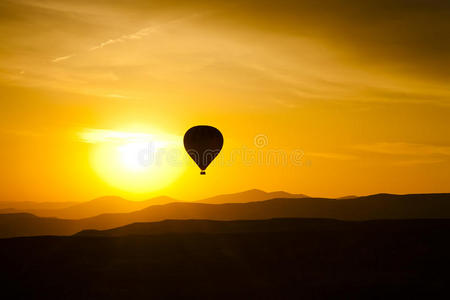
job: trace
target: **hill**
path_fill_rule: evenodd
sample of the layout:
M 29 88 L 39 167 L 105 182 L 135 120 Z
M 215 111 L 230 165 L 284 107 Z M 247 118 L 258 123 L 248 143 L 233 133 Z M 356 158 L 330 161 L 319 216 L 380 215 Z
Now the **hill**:
M 266 232 L 267 225 L 278 220 L 252 221 L 252 231 L 233 233 L 179 233 L 139 236 L 105 236 L 35 237 L 7 239 L 0 239 L 0 255 L 2 259 L 2 271 L 0 275 L 3 295 L 12 295 L 20 299 L 125 299 L 173 299 L 203 299 L 207 298 L 224 299 L 428 299 L 440 298 L 447 293 L 450 282 L 448 271 L 450 267 L 450 241 L 445 237 L 450 228 L 450 220 L 387 220 L 364 222 L 347 222 L 328 220 L 286 220 L 282 222 L 298 222 L 297 231 Z M 190 221 L 177 221 L 177 228 L 189 227 Z M 249 226 L 239 222 L 229 222 L 238 226 Z M 228 226 L 226 222 L 218 222 L 219 226 Z
M 238 203 L 243 203 L 254 202 L 272 199 L 279 198 L 305 198 L 309 196 L 301 194 L 293 194 L 282 191 L 268 192 L 256 189 L 252 189 L 247 191 L 236 193 L 220 195 L 200 200 L 195 202 L 213 204 Z
M 365 230 L 369 228 L 372 230 L 387 230 L 396 231 L 401 230 L 422 231 L 431 228 L 440 228 L 440 230 L 450 229 L 450 219 L 425 219 L 391 220 L 351 221 L 343 221 L 328 219 L 280 218 L 282 219 L 252 220 L 220 221 L 204 220 L 166 220 L 158 222 L 135 223 L 120 227 L 107 230 L 84 230 L 74 235 L 81 237 L 115 237 L 138 236 L 160 235 L 171 234 L 225 234 L 258 233 L 295 232 L 299 233 L 304 232 L 314 232 L 333 231 L 338 232 L 351 230 L 357 228 Z
M 426 219 L 430 218 L 443 219 L 450 218 L 450 194 L 425 194 L 403 195 L 380 194 L 376 195 L 347 199 L 306 198 L 296 199 L 273 199 L 259 202 L 220 204 L 193 203 L 179 202 L 160 205 L 154 205 L 147 208 L 129 213 L 111 214 L 103 214 L 98 216 L 76 220 L 68 220 L 53 218 L 41 218 L 27 214 L 6 214 L 0 215 L 0 237 L 44 235 L 70 235 L 85 229 L 105 230 L 138 222 L 152 222 L 170 219 L 237 220 L 252 220 L 278 218 L 313 218 L 347 220 L 404 219 Z
M 328 219 L 295 219 L 285 218 L 283 219 L 251 220 L 221 221 L 203 220 L 166 220 L 157 222 L 137 223 L 130 224 L 125 226 L 107 230 L 84 230 L 76 234 L 76 236 L 107 237 L 131 236 L 159 235 L 164 234 L 200 234 L 237 233 L 262 232 L 285 232 L 305 230 L 310 230 L 312 225 L 315 229 L 325 228 L 329 229 L 333 226 L 345 226 L 349 224 L 348 222 Z
M 450 194 L 397 195 L 381 194 L 351 199 L 301 198 L 297 199 L 274 199 L 258 202 L 219 204 L 191 203 L 184 203 L 180 202 L 153 206 L 127 214 L 106 214 L 82 220 L 88 228 L 97 229 L 104 229 L 125 225 L 137 222 L 161 221 L 167 219 L 197 219 L 220 220 L 252 220 L 274 218 L 327 218 L 343 220 L 405 219 L 428 218 L 450 218 Z
M 66 219 L 79 219 L 93 217 L 101 214 L 122 213 L 126 213 L 136 211 L 154 205 L 171 203 L 179 201 L 172 198 L 163 196 L 153 198 L 143 201 L 130 201 L 120 197 L 112 196 L 105 196 L 88 201 L 79 203 L 73 202 L 33 202 L 29 201 L 19 202 L 0 202 L 0 214 L 13 213 L 29 213 L 41 217 L 54 217 Z M 214 197 L 204 199 L 196 202 L 201 203 L 220 204 L 227 203 L 241 203 L 261 201 L 276 198 L 303 198 L 308 196 L 300 194 L 298 195 L 280 191 L 276 192 L 266 192 L 255 189 L 238 193 L 214 196 Z
M 126 213 L 139 210 L 154 205 L 161 204 L 165 204 L 179 201 L 169 197 L 158 197 L 142 201 L 131 201 L 115 196 L 107 196 L 98 198 L 85 202 L 41 202 L 43 203 L 29 201 L 19 202 L 0 202 L 0 214 L 13 213 L 29 213 L 41 217 L 52 217 L 66 219 L 79 219 L 92 217 L 103 214 Z M 224 203 L 241 203 L 261 201 L 276 198 L 303 198 L 308 196 L 298 195 L 280 191 L 267 193 L 263 191 L 255 189 L 238 193 L 216 196 L 197 201 L 199 203 L 221 204 Z
M 16 213 L 12 214 L 0 214 L 0 238 L 22 236 L 52 235 L 66 235 L 80 230 L 80 225 L 78 221 L 53 218 L 38 217 L 28 213 Z
M 125 213 L 138 210 L 157 204 L 163 204 L 178 201 L 168 197 L 159 197 L 153 198 L 143 201 L 130 201 L 119 197 L 109 196 L 99 198 L 62 209 L 47 212 L 47 216 L 71 219 L 77 219 L 90 217 L 106 213 Z
M 48 205 L 43 207 L 51 207 L 49 208 L 39 208 L 39 205 L 34 205 L 24 206 L 22 205 L 14 206 L 14 203 L 10 202 L 11 208 L 0 209 L 0 213 L 28 213 L 42 217 L 54 217 L 66 219 L 78 219 L 91 217 L 105 213 L 125 213 L 139 210 L 152 205 L 165 203 L 176 202 L 174 199 L 167 197 L 158 197 L 142 201 L 130 201 L 120 197 L 110 196 L 107 196 L 80 203 L 72 203 L 69 205 L 65 205 L 61 204 L 59 208 L 57 204 L 53 206 Z
M 78 202 L 44 202 L 24 201 L 0 201 L 0 209 L 13 209 L 18 211 L 29 210 L 39 210 L 56 209 L 60 209 L 72 206 L 78 204 Z
M 0 202 L 0 213 L 29 213 L 41 217 L 54 217 L 68 219 L 78 219 L 92 217 L 102 214 L 119 213 L 126 213 L 139 210 L 153 205 L 164 204 L 179 201 L 172 198 L 163 196 L 153 198 L 143 201 L 130 201 L 120 197 L 112 196 L 105 196 L 88 201 L 79 203 L 73 202 L 45 202 L 41 203 L 28 201 L 24 202 Z M 257 189 L 237 193 L 224 195 L 220 195 L 205 199 L 195 202 L 202 203 L 218 204 L 229 203 L 241 203 L 261 201 L 276 198 L 303 198 L 308 196 L 300 194 L 298 195 L 280 191 L 276 192 L 266 192 Z

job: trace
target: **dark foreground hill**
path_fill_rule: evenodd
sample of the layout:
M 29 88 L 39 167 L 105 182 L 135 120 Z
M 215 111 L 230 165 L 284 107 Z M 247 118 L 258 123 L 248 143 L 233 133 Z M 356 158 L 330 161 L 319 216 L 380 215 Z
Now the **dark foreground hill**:
M 155 205 L 131 213 L 109 214 L 103 214 L 95 217 L 76 220 L 69 220 L 53 218 L 41 218 L 28 214 L 6 214 L 0 215 L 0 237 L 47 235 L 70 235 L 85 229 L 96 229 L 100 230 L 109 229 L 137 222 L 153 222 L 168 219 L 198 219 L 221 220 L 251 220 L 275 218 L 327 218 L 343 220 L 405 219 L 430 218 L 450 218 L 450 194 L 425 194 L 403 195 L 378 194 L 370 196 L 346 199 L 305 198 L 295 199 L 274 199 L 265 201 L 246 203 L 212 204 L 179 202 L 160 205 Z
M 17 299 L 171 299 L 175 298 L 264 299 L 418 299 L 447 298 L 448 294 L 450 262 L 450 242 L 447 237 L 450 227 L 450 220 L 394 220 L 363 222 L 342 222 L 330 220 L 284 220 L 299 230 L 280 230 L 276 232 L 265 232 L 267 225 L 280 220 L 253 221 L 252 229 L 261 226 L 256 230 L 243 230 L 239 233 L 216 233 L 202 234 L 186 233 L 112 237 L 100 236 L 41 237 L 0 239 L 0 255 L 2 259 L 2 271 L 0 275 L 2 295 L 10 295 Z M 248 226 L 239 222 L 233 222 L 236 227 Z M 184 221 L 178 221 L 178 227 L 183 227 Z M 137 230 L 141 233 L 148 232 L 146 228 Z
M 139 223 L 135 223 L 120 227 L 107 230 L 84 230 L 74 235 L 80 237 L 111 237 L 142 236 L 172 234 L 227 234 L 250 233 L 303 232 L 313 232 L 330 231 L 341 232 L 354 230 L 387 231 L 412 231 L 437 230 L 450 230 L 450 219 L 422 219 L 400 220 L 383 220 L 359 221 L 342 221 L 329 219 L 280 218 L 282 219 L 252 220 L 218 221 L 208 220 L 166 220 L 158 222 Z

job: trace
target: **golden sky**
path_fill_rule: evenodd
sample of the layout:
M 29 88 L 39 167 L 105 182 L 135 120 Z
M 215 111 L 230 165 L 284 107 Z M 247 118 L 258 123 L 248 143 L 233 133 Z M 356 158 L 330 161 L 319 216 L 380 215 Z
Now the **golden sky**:
M 3 200 L 81 201 L 104 195 L 118 195 L 137 201 L 161 194 L 187 200 L 250 189 L 280 190 L 317 196 L 360 195 L 383 192 L 397 193 L 450 192 L 450 2 L 418 0 L 316 1 L 158 1 L 6 0 L 0 2 L 0 25 L 1 159 L 0 195 Z M 187 129 L 200 123 L 215 126 L 224 134 L 225 143 L 222 152 L 203 176 L 182 150 L 182 137 Z M 162 156 L 147 164 L 136 164 L 136 157 L 148 146 Z

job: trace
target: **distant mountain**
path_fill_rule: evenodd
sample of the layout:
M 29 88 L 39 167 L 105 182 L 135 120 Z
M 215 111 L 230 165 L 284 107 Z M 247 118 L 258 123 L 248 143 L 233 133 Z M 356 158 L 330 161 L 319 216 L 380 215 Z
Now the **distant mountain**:
M 13 209 L 18 211 L 29 210 L 37 210 L 56 209 L 60 209 L 64 208 L 78 204 L 78 202 L 43 202 L 23 201 L 0 201 L 0 209 Z
M 177 202 L 177 200 L 165 196 L 153 198 L 143 201 L 130 201 L 120 197 L 111 196 L 97 198 L 86 202 L 76 203 L 78 202 L 54 202 L 36 203 L 28 201 L 26 202 L 0 202 L 0 213 L 29 213 L 41 217 L 54 217 L 66 219 L 79 219 L 93 217 L 101 214 L 120 213 L 127 213 L 143 209 L 149 206 Z M 225 203 L 240 203 L 253 202 L 277 198 L 303 198 L 307 196 L 298 193 L 298 195 L 280 191 L 276 192 L 266 192 L 255 189 L 233 194 L 221 195 L 201 200 L 195 202 L 200 203 L 220 204 Z
M 76 232 L 80 230 L 80 225 L 77 221 L 52 218 L 48 218 L 38 217 L 28 213 L 19 213 L 15 214 L 0 214 L 0 238 L 10 237 L 25 236 L 52 235 L 67 235 L 72 232 Z
M 347 220 L 404 219 L 440 218 L 445 219 L 450 218 L 450 194 L 424 194 L 402 195 L 378 194 L 374 195 L 344 200 L 323 198 L 275 199 L 257 202 L 243 203 L 215 204 L 179 202 L 160 205 L 155 205 L 134 212 L 115 214 L 103 214 L 98 216 L 76 220 L 66 220 L 54 218 L 41 218 L 27 214 L 8 214 L 0 215 L 0 237 L 40 235 L 55 235 L 62 234 L 69 235 L 85 229 L 95 229 L 100 230 L 109 229 L 137 222 L 152 222 L 170 219 L 236 220 L 251 220 L 277 218 L 317 218 Z
M 0 210 L 0 213 L 30 213 L 37 216 L 44 217 L 56 217 L 66 219 L 78 219 L 91 217 L 106 213 L 126 213 L 142 209 L 152 205 L 174 202 L 177 200 L 167 197 L 158 197 L 143 201 L 130 201 L 119 197 L 111 196 L 107 196 L 94 199 L 90 201 L 68 205 L 62 205 L 60 209 L 56 204 L 54 208 L 41 209 L 37 208 L 20 208 L 21 206 Z
M 301 194 L 293 194 L 283 191 L 267 192 L 260 190 L 256 189 L 252 189 L 247 191 L 236 193 L 220 195 L 200 200 L 195 202 L 202 203 L 216 204 L 233 203 L 243 203 L 254 202 L 272 199 L 279 198 L 307 198 L 308 196 Z
M 321 198 L 302 198 L 274 199 L 256 202 L 219 204 L 193 203 L 186 203 L 180 202 L 163 205 L 157 205 L 127 214 L 106 214 L 82 220 L 89 226 L 98 226 L 97 228 L 87 227 L 94 229 L 105 228 L 112 228 L 114 224 L 124 225 L 136 222 L 142 222 L 159 221 L 167 219 L 198 219 L 221 220 L 249 220 L 275 218 L 327 218 L 345 220 L 401 219 L 430 218 L 450 218 L 450 194 L 433 194 L 401 195 L 380 194 L 344 200 Z
M 3 208 L 5 209 L 0 209 L 0 214 L 8 214 L 19 213 L 22 211 L 11 208 Z
M 85 218 L 107 213 L 126 213 L 142 209 L 152 205 L 169 203 L 178 201 L 168 197 L 159 197 L 153 198 L 143 201 L 130 201 L 119 197 L 111 196 L 99 198 L 62 209 L 44 212 L 36 214 L 42 216 L 49 216 L 70 219 L 78 219 Z

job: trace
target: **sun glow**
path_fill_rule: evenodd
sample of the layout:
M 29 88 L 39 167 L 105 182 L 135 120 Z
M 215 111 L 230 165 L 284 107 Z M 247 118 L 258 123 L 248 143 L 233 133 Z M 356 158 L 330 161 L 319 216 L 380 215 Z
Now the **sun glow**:
M 117 147 L 120 157 L 120 161 L 125 169 L 135 172 L 143 172 L 146 168 L 145 164 L 139 162 L 139 154 L 141 150 L 146 148 L 148 144 L 142 143 L 128 143 Z
M 172 183 L 181 175 L 185 168 L 185 159 L 184 150 L 182 144 L 182 138 L 174 135 L 158 133 L 154 134 L 119 131 L 92 129 L 87 129 L 80 133 L 80 138 L 84 141 L 93 144 L 93 148 L 91 156 L 91 165 L 96 172 L 104 181 L 113 186 L 122 190 L 134 193 L 146 193 L 158 190 Z

